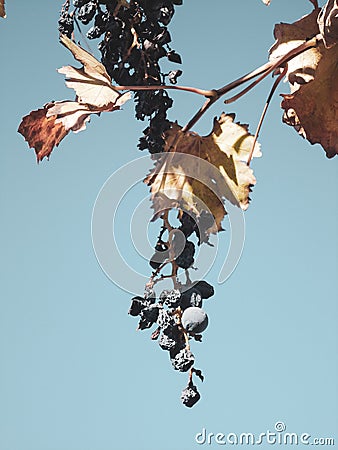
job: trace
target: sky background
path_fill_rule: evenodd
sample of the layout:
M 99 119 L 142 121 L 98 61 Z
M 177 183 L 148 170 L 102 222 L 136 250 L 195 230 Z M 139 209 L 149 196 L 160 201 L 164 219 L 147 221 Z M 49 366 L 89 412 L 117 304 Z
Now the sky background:
M 0 22 L 1 57 L 1 181 L 0 356 L 0 450 L 191 450 L 199 448 L 194 439 L 204 426 L 208 432 L 261 433 L 273 429 L 276 421 L 284 421 L 288 431 L 338 439 L 338 351 L 337 310 L 338 237 L 337 160 L 328 160 L 319 145 L 312 146 L 281 122 L 278 94 L 274 98 L 260 136 L 263 157 L 253 163 L 257 182 L 246 217 L 246 240 L 243 254 L 235 273 L 221 286 L 216 282 L 228 243 L 227 231 L 221 237 L 217 258 L 206 279 L 216 287 L 216 295 L 205 303 L 210 322 L 202 344 L 194 343 L 193 350 L 206 381 L 197 384 L 203 398 L 193 409 L 184 408 L 179 398 L 188 377 L 173 370 L 166 353 L 144 333 L 136 333 L 137 320 L 127 315 L 131 296 L 108 280 L 95 258 L 91 238 L 91 212 L 99 191 L 112 172 L 143 154 L 137 150 L 137 140 L 146 124 L 133 120 L 133 103 L 126 104 L 121 112 L 94 117 L 84 133 L 68 135 L 48 161 L 36 165 L 34 152 L 17 132 L 21 117 L 52 99 L 73 99 L 73 95 L 55 69 L 74 62 L 69 52 L 58 43 L 57 20 L 62 1 L 7 1 L 7 19 Z M 273 1 L 269 9 L 258 0 L 204 2 L 195 0 L 178 7 L 170 28 L 174 47 L 182 56 L 184 73 L 179 83 L 204 88 L 216 88 L 264 63 L 273 40 L 273 23 L 295 20 L 312 9 L 309 1 Z M 272 79 L 270 79 L 229 109 L 220 100 L 194 130 L 201 133 L 209 133 L 213 117 L 224 111 L 237 113 L 237 118 L 255 129 Z M 129 227 L 134 205 L 147 197 L 147 188 L 141 185 L 121 205 L 118 243 L 130 265 L 144 274 L 150 273 L 148 262 L 133 253 Z M 175 103 L 169 117 L 184 124 L 201 104 L 201 98 L 188 93 L 173 95 Z M 158 224 L 150 226 L 150 237 L 158 230 Z M 285 84 L 278 92 L 289 92 Z

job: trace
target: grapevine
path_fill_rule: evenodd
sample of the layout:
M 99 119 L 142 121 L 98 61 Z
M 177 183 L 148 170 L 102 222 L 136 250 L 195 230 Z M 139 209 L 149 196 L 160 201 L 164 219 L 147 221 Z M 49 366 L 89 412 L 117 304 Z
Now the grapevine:
M 67 0 L 62 6 L 58 24 L 61 43 L 84 65 L 80 69 L 68 66 L 58 70 L 66 76 L 66 85 L 76 91 L 76 101 L 52 102 L 24 117 L 19 130 L 36 152 L 38 161 L 49 156 L 53 149 L 71 131 L 76 132 L 85 129 L 91 115 L 116 111 L 134 94 L 135 118 L 147 123 L 137 145 L 141 151 L 148 150 L 154 162 L 154 167 L 144 180 L 151 189 L 155 219 L 160 221 L 160 230 L 149 262 L 151 269 L 143 294 L 132 298 L 128 314 L 138 318 L 138 331 L 153 328 L 151 336 L 167 354 L 174 370 L 188 373 L 187 385 L 182 392 L 180 401 L 189 408 L 199 401 L 200 395 L 195 381 L 204 379 L 202 371 L 195 366 L 194 346 L 201 342 L 203 333 L 208 328 L 209 318 L 203 308 L 214 294 L 214 287 L 205 280 L 192 280 L 195 261 L 196 245 L 210 244 L 210 236 L 222 230 L 222 221 L 227 212 L 224 207 L 224 198 L 245 211 L 249 205 L 249 195 L 256 181 L 250 166 L 252 159 L 261 155 L 257 139 L 271 99 L 283 77 L 289 81 L 291 93 L 282 95 L 283 121 L 294 128 L 311 143 L 320 143 L 330 158 L 338 153 L 338 133 L 335 118 L 335 108 L 324 108 L 322 98 L 328 99 L 327 92 L 337 93 L 338 28 L 333 1 L 329 0 L 322 9 L 312 0 L 313 12 L 288 27 L 281 23 L 275 27 L 276 43 L 270 51 L 270 61 L 217 89 L 203 89 L 177 84 L 183 71 L 177 68 L 182 62 L 181 56 L 172 48 L 172 38 L 168 27 L 182 0 L 72 0 Z M 235 114 L 221 114 L 209 136 L 202 137 L 190 131 L 213 104 L 234 90 L 238 91 L 224 100 L 225 105 L 233 104 L 270 75 L 276 76 L 266 101 L 255 134 L 251 135 L 247 127 L 235 121 Z M 170 90 L 186 92 L 204 97 L 204 103 L 183 127 L 168 119 L 168 113 L 173 107 L 173 100 L 170 96 Z M 184 155 L 189 155 L 207 162 L 218 172 L 215 176 L 202 171 L 201 180 L 193 180 Z M 74 40 L 78 34 L 85 45 L 88 41 L 99 39 L 98 47 L 101 57 L 101 63 Z M 161 62 L 166 59 L 173 66 L 166 74 L 161 67 Z M 172 280 L 172 289 L 160 289 L 162 280 Z M 312 101 L 315 85 L 319 92 L 316 102 Z M 176 214 L 178 225 L 174 226 L 172 212 Z M 168 194 L 170 190 L 176 191 L 172 197 Z M 211 188 L 210 178 L 216 186 Z

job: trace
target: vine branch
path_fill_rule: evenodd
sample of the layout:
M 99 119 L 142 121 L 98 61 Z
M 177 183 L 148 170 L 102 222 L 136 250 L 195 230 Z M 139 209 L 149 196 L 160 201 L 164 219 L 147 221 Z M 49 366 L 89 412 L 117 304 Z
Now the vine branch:
M 168 90 L 174 90 L 190 92 L 206 97 L 206 101 L 182 129 L 181 132 L 184 133 L 191 129 L 200 119 L 211 106 L 224 95 L 245 83 L 257 77 L 260 77 L 233 97 L 225 100 L 225 104 L 231 103 L 237 100 L 256 86 L 271 73 L 287 64 L 290 60 L 311 48 L 316 47 L 322 36 L 318 35 L 304 42 L 276 60 L 268 62 L 248 73 L 218 89 L 205 90 L 193 87 L 185 86 L 158 85 L 140 86 L 113 86 L 117 90 L 141 91 Z
M 283 78 L 286 74 L 288 69 L 288 65 L 286 64 L 283 70 L 275 81 L 272 87 L 265 104 L 256 130 L 252 147 L 248 158 L 247 165 L 249 166 L 252 159 L 256 143 L 266 114 L 268 107 L 273 96 L 279 84 Z
M 166 90 L 173 90 L 184 91 L 193 93 L 201 95 L 207 97 L 212 97 L 214 90 L 206 90 L 188 86 L 162 85 L 137 86 L 120 85 L 118 86 L 114 86 L 114 90 L 120 90 L 139 91 L 143 91 Z
M 219 89 L 213 90 L 213 96 L 207 99 L 207 100 L 187 124 L 183 127 L 182 132 L 186 132 L 192 128 L 196 123 L 210 107 L 214 103 L 221 97 L 227 93 L 248 81 L 262 74 L 263 75 L 259 78 L 259 82 L 266 78 L 271 73 L 277 69 L 284 66 L 289 61 L 300 54 L 311 48 L 316 47 L 321 36 L 317 35 L 311 39 L 301 44 L 273 62 L 269 62 L 263 65 L 249 73 L 226 85 Z M 256 81 L 249 86 L 250 89 L 246 89 L 245 93 L 258 84 Z

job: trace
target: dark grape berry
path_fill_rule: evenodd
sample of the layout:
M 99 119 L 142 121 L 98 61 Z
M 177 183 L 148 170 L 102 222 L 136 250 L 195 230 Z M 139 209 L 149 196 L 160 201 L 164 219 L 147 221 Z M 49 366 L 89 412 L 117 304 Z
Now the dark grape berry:
M 191 381 L 186 388 L 182 391 L 181 398 L 182 403 L 186 406 L 190 408 L 196 404 L 200 399 L 200 395 L 196 387 Z
M 158 310 L 160 311 L 159 312 L 157 320 L 157 324 L 163 329 L 165 329 L 169 327 L 173 327 L 175 325 L 175 321 L 174 317 L 169 314 L 168 311 L 162 308 Z
M 177 308 L 180 304 L 181 293 L 178 289 L 175 289 L 171 290 L 165 290 L 161 292 L 160 297 L 159 297 L 161 302 L 162 302 L 170 308 Z
M 138 325 L 138 330 L 142 330 L 150 328 L 154 323 L 154 322 L 146 320 L 148 319 L 141 318 Z
M 179 64 L 182 64 L 182 60 L 180 55 L 174 51 L 171 51 L 167 53 L 167 57 L 169 61 Z
M 141 318 L 149 322 L 155 323 L 157 320 L 158 319 L 160 306 L 157 304 L 153 304 L 141 310 Z
M 175 260 L 176 264 L 180 267 L 184 269 L 187 269 L 193 265 L 194 261 L 195 247 L 194 243 L 190 241 L 186 241 L 185 247 L 184 248 L 182 252 Z
M 97 5 L 95 1 L 89 1 L 81 7 L 77 13 L 77 18 L 85 25 L 87 25 L 93 18 L 95 14 L 97 7 Z
M 197 226 L 196 218 L 193 216 L 185 212 L 183 212 L 181 217 L 180 218 L 181 225 L 179 228 L 184 234 L 187 238 L 188 237 L 196 230 Z
M 90 39 L 95 39 L 99 37 L 104 33 L 104 29 L 103 29 L 98 26 L 94 26 L 90 28 L 86 34 L 87 38 Z
M 211 285 L 207 282 L 203 280 L 201 280 L 194 284 L 194 288 L 198 290 L 200 293 L 203 299 L 207 299 L 214 295 L 214 289 L 212 285 Z
M 185 340 L 184 335 L 182 331 L 177 324 L 173 325 L 163 329 L 161 336 L 164 336 L 160 340 L 160 345 L 163 349 L 168 350 L 172 350 L 172 356 L 185 348 Z
M 182 75 L 183 72 L 180 70 L 173 70 L 175 71 L 170 71 L 168 75 L 169 82 L 172 84 L 177 84 L 177 78 Z
M 133 298 L 132 299 L 132 303 L 128 312 L 129 315 L 134 316 L 138 316 L 144 308 L 148 306 L 150 304 L 142 297 L 137 296 Z
M 193 366 L 194 362 L 194 355 L 186 347 L 178 351 L 175 347 L 173 350 L 170 350 L 170 358 L 173 366 L 175 370 L 177 370 L 181 372 L 185 372 L 187 371 Z
M 166 4 L 168 5 L 164 6 L 160 9 L 160 13 L 158 19 L 158 21 L 164 24 L 164 25 L 168 25 L 170 22 L 174 14 L 174 7 L 170 4 Z
M 169 351 L 176 347 L 177 345 L 177 343 L 175 339 L 171 336 L 166 333 L 162 332 L 159 339 L 159 343 L 160 347 L 164 350 Z
M 195 292 L 192 292 L 190 298 L 190 302 L 189 302 L 191 307 L 201 307 L 202 305 L 202 298 L 201 294 L 197 291 L 193 291 Z
M 194 286 L 192 287 L 183 291 L 181 295 L 181 303 L 180 305 L 182 310 L 184 310 L 189 307 L 195 306 L 198 307 L 202 307 L 202 297 L 200 291 Z

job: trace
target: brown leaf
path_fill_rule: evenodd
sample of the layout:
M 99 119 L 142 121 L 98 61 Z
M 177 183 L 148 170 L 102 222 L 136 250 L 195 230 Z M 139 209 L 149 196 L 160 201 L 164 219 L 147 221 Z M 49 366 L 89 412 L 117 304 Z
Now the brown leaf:
M 0 0 L 0 17 L 5 18 L 6 18 L 5 5 L 5 0 Z
M 323 43 L 318 42 L 317 47 L 309 49 L 294 58 L 289 62 L 286 78 L 290 84 L 291 94 L 283 94 L 283 100 L 281 106 L 284 110 L 283 122 L 294 127 L 298 132 L 312 144 L 320 142 L 328 157 L 333 157 L 338 151 L 337 119 L 338 103 L 338 76 L 337 67 L 338 55 L 335 46 L 330 49 L 326 48 Z M 297 47 L 312 37 L 319 35 L 319 29 L 317 20 L 320 12 L 320 8 L 315 8 L 310 14 L 291 24 L 284 23 L 276 25 L 274 33 L 277 41 L 270 51 L 270 59 L 273 60 L 285 54 L 292 49 Z
M 67 86 L 74 89 L 77 94 L 77 101 L 59 101 L 49 103 L 42 109 L 32 112 L 23 118 L 18 130 L 25 138 L 31 148 L 35 148 L 38 162 L 49 156 L 55 146 L 57 146 L 70 130 L 76 133 L 85 129 L 91 114 L 98 114 L 118 110 L 131 96 L 129 92 L 121 94 L 112 86 L 110 78 L 102 64 L 89 53 L 77 45 L 65 36 L 61 35 L 60 40 L 73 54 L 76 59 L 83 63 L 83 67 L 79 69 L 69 66 L 61 68 L 59 72 L 65 74 Z
M 38 162 L 44 158 L 49 156 L 55 146 L 58 146 L 61 141 L 68 133 L 60 122 L 55 124 L 56 116 L 47 117 L 46 115 L 50 106 L 46 105 L 44 108 L 33 111 L 28 115 L 23 118 L 18 130 L 25 138 L 28 143 L 30 148 L 34 148 L 35 150 Z
M 151 188 L 155 217 L 159 216 L 165 209 L 178 207 L 199 216 L 204 209 L 211 212 L 215 220 L 215 226 L 210 229 L 208 233 L 222 230 L 221 221 L 226 213 L 223 202 L 224 198 L 246 211 L 249 204 L 250 187 L 256 183 L 253 173 L 246 163 L 255 138 L 248 131 L 247 126 L 234 122 L 235 115 L 222 114 L 219 120 L 215 119 L 212 132 L 207 136 L 202 137 L 192 132 L 182 133 L 179 125 L 174 123 L 166 133 L 165 154 L 157 155 L 158 160 L 157 164 L 145 181 Z M 256 144 L 254 156 L 261 156 L 258 143 Z
M 265 5 L 269 6 L 271 2 L 271 0 L 262 0 Z
M 18 130 L 25 138 L 31 148 L 35 148 L 38 162 L 44 158 L 49 156 L 54 146 L 58 146 L 62 139 L 71 131 L 77 133 L 86 129 L 86 123 L 90 121 L 91 114 L 99 114 L 103 111 L 112 111 L 119 108 L 117 107 L 109 109 L 95 109 L 91 105 L 85 104 L 81 104 L 75 101 L 63 101 L 59 102 L 50 102 L 41 109 L 32 112 L 23 118 Z
M 334 45 L 338 42 L 338 0 L 328 0 L 326 4 L 322 9 L 318 17 L 318 23 L 319 29 L 324 41 L 326 47 L 329 48 Z
M 297 91 L 290 95 L 283 95 L 282 107 L 285 111 L 283 121 L 289 125 L 294 126 L 298 132 L 312 144 L 319 143 L 325 149 L 327 157 L 331 158 L 338 154 L 338 46 L 336 45 L 331 48 L 326 50 L 317 68 L 315 79 L 310 83 L 303 86 Z

